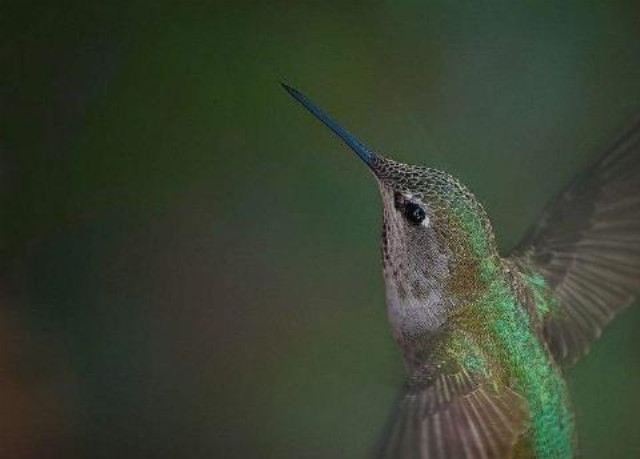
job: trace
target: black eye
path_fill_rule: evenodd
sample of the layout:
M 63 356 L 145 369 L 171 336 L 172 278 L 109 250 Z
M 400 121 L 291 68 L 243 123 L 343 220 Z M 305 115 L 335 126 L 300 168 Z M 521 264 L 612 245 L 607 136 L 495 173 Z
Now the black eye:
M 421 224 L 426 218 L 426 213 L 424 209 L 417 204 L 411 202 L 407 202 L 405 206 L 405 215 L 408 220 L 413 223 L 417 225 Z

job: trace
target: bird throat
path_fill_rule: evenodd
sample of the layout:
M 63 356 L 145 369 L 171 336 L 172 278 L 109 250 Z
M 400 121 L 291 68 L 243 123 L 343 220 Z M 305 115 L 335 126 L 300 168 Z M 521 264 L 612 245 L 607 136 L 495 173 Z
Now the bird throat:
M 385 215 L 383 234 L 383 271 L 386 287 L 388 314 L 393 331 L 394 338 L 402 345 L 415 340 L 420 336 L 425 336 L 439 329 L 446 320 L 447 314 L 454 306 L 455 299 L 450 297 L 446 291 L 447 281 L 451 276 L 449 269 L 450 256 L 434 235 L 421 234 L 420 250 L 408 246 L 413 240 L 398 233 L 405 230 L 399 221 L 390 215 Z

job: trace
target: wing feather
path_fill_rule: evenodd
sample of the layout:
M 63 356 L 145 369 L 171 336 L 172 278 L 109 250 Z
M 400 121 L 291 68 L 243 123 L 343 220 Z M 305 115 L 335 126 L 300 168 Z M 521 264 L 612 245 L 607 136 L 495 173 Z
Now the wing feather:
M 396 404 L 387 435 L 383 440 L 376 456 L 380 459 L 407 459 L 482 458 L 491 459 L 508 457 L 513 447 L 528 426 L 528 419 L 525 399 L 507 387 L 497 387 L 464 371 L 451 374 L 441 374 L 426 385 L 406 387 Z
M 514 251 L 511 258 L 525 270 L 532 270 L 544 277 L 557 306 L 546 318 L 544 324 L 545 336 L 556 359 L 566 366 L 572 364 L 588 351 L 589 344 L 600 337 L 603 327 L 610 322 L 617 313 L 631 304 L 640 291 L 640 116 L 605 152 L 589 169 L 570 184 L 547 208 L 538 222 Z

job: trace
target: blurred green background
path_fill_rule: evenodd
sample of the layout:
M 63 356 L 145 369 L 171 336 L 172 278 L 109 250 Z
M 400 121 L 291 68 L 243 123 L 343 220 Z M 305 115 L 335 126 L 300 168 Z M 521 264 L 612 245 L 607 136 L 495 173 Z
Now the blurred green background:
M 379 258 L 380 202 L 372 179 L 353 154 L 278 87 L 282 80 L 300 88 L 371 145 L 397 159 L 444 168 L 462 179 L 485 203 L 505 251 L 517 242 L 548 200 L 640 109 L 640 7 L 636 1 L 480 2 L 55 2 L 3 1 L 0 6 L 1 187 L 0 396 L 0 457 L 27 458 L 282 458 L 358 458 L 370 452 L 404 372 L 387 325 Z M 583 457 L 640 457 L 640 308 L 635 307 L 610 326 L 593 352 L 569 373 Z

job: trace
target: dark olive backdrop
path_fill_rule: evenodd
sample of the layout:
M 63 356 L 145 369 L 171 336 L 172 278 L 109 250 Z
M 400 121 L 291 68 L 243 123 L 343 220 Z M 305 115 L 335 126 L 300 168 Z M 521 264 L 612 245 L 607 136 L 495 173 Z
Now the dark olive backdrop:
M 640 8 L 636 2 L 336 2 L 122 2 L 4 2 L 0 10 L 0 69 L 2 180 L 2 290 L 0 297 L 0 427 L 4 431 L 0 457 L 181 458 L 358 458 L 370 450 L 403 375 L 401 363 L 387 327 L 379 260 L 380 202 L 372 179 L 352 154 L 279 88 L 281 79 L 303 90 L 374 147 L 398 159 L 444 168 L 464 180 L 487 206 L 504 250 L 514 245 L 548 200 L 640 109 Z M 640 307 L 616 320 L 590 354 L 569 374 L 584 458 L 640 457 Z

